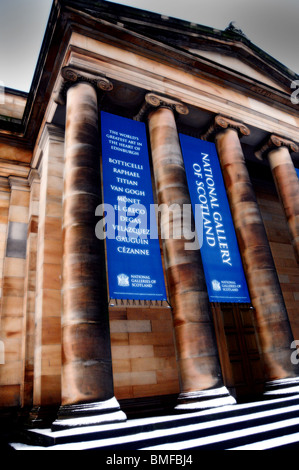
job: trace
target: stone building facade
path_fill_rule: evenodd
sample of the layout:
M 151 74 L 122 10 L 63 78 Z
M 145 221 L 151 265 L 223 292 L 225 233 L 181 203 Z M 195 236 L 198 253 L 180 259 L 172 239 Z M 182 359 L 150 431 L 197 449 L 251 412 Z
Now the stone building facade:
M 299 105 L 291 101 L 292 85 L 298 77 L 256 46 L 239 31 L 231 27 L 221 31 L 102 1 L 54 0 L 53 5 L 29 96 L 14 90 L 5 90 L 5 104 L 0 105 L 0 258 L 1 299 L 0 309 L 0 406 L 4 413 L 18 413 L 37 426 L 53 424 L 54 429 L 86 423 L 117 421 L 148 412 L 197 409 L 299 392 L 298 361 L 293 359 L 299 337 L 299 187 L 296 169 L 299 165 Z M 96 210 L 102 199 L 100 110 L 146 124 L 154 199 L 159 204 L 191 204 L 179 139 L 179 133 L 215 143 L 251 301 L 246 303 L 210 302 L 200 250 L 183 250 L 184 239 L 160 239 L 167 300 L 162 302 L 134 299 L 111 299 L 108 293 L 106 243 L 95 236 Z

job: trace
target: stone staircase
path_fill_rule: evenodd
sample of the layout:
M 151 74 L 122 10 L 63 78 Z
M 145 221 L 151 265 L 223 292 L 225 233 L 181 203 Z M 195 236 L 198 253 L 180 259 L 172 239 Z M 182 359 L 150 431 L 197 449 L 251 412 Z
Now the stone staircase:
M 36 429 L 28 430 L 21 435 L 20 442 L 11 443 L 10 448 L 16 450 L 102 450 L 108 452 L 147 450 L 156 453 L 160 451 L 225 450 L 234 449 L 238 450 L 299 449 L 299 395 L 295 396 L 244 404 L 240 404 L 197 412 L 139 419 L 131 419 L 124 423 L 85 427 L 53 432 L 49 429 Z

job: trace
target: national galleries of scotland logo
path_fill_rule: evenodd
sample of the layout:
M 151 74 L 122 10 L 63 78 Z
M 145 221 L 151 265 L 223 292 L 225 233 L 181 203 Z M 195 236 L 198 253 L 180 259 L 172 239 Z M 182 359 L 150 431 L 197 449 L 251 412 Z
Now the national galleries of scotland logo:
M 221 285 L 219 281 L 214 279 L 213 281 L 212 279 L 212 287 L 214 291 L 221 291 Z
M 125 274 L 122 273 L 122 274 L 117 275 L 117 281 L 119 286 L 124 287 L 128 287 L 130 285 L 129 281 L 129 277 Z

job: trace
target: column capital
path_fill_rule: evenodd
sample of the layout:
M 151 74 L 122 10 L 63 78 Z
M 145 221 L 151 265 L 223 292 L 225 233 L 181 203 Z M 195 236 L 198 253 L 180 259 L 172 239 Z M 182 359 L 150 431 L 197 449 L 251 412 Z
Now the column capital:
M 134 119 L 138 121 L 144 120 L 151 111 L 162 107 L 170 109 L 177 114 L 186 115 L 189 113 L 189 109 L 184 103 L 179 100 L 174 100 L 176 99 L 157 94 L 159 93 L 150 92 L 145 95 L 145 100 L 143 105 L 139 112 Z
M 60 85 L 55 93 L 55 102 L 58 104 L 64 105 L 66 101 L 66 96 L 68 89 L 75 85 L 79 83 L 85 82 L 91 84 L 94 88 L 103 92 L 111 91 L 113 88 L 112 82 L 105 77 L 98 74 L 91 74 L 93 73 L 83 71 L 72 66 L 66 66 L 61 69 L 61 75 L 62 79 Z
M 276 150 L 282 147 L 287 147 L 290 153 L 299 151 L 299 146 L 294 142 L 280 136 L 274 135 L 276 134 L 271 134 L 267 141 L 265 142 L 256 150 L 255 154 L 259 159 L 263 158 L 268 155 L 268 153 L 274 150 Z
M 250 131 L 248 127 L 244 123 L 237 121 L 232 118 L 221 115 L 217 115 L 211 125 L 207 131 L 202 137 L 203 140 L 214 140 L 217 134 L 224 131 L 228 129 L 235 129 L 238 133 L 239 137 L 248 136 L 250 135 Z

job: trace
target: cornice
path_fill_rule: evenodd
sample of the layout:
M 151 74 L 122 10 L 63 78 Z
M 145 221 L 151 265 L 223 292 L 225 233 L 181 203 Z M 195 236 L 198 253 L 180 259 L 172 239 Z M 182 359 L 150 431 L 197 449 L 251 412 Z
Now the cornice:
M 17 190 L 26 191 L 30 191 L 30 187 L 28 179 L 26 178 L 11 176 L 8 177 L 8 182 L 10 186 L 11 190 Z
M 161 64 L 178 67 L 191 75 L 205 79 L 215 83 L 223 82 L 229 87 L 267 104 L 287 111 L 298 112 L 298 106 L 291 103 L 290 93 L 279 90 L 223 65 L 204 57 L 193 54 L 185 49 L 182 44 L 179 48 L 175 43 L 159 41 L 154 34 L 154 25 L 151 25 L 153 32 L 152 36 L 147 36 L 143 33 L 133 29 L 128 29 L 129 25 L 119 25 L 95 18 L 83 12 L 81 16 L 81 24 L 74 22 L 72 26 L 73 31 L 110 45 L 128 50 L 128 44 L 131 52 L 153 60 L 157 60 Z M 253 53 L 252 61 L 248 61 L 250 50 L 247 44 L 237 42 L 230 37 L 226 40 L 220 37 L 216 39 L 210 38 L 215 48 L 227 47 L 231 48 L 234 56 L 240 51 L 240 60 L 244 60 L 256 68 L 257 58 Z M 279 83 L 289 87 L 292 79 L 274 67 L 272 63 L 267 66 L 264 57 L 261 57 L 261 72 L 266 73 L 272 80 L 277 73 L 276 79 Z M 91 19 L 99 24 L 97 28 L 89 29 Z M 183 32 L 177 31 L 178 37 L 182 38 Z
M 0 176 L 0 192 L 10 192 L 10 185 L 8 179 L 8 178 Z

